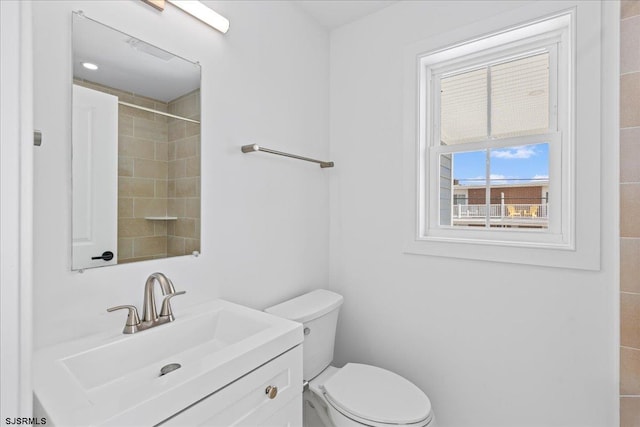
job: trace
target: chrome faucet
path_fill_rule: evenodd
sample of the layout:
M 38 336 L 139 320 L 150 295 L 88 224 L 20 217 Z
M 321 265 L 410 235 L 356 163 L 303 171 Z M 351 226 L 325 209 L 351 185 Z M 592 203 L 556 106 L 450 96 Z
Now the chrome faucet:
M 175 294 L 175 289 L 173 284 L 169 278 L 168 278 L 162 273 L 157 272 L 150 275 L 145 283 L 143 309 L 143 321 L 148 322 L 153 322 L 158 320 L 158 317 L 155 304 L 154 286 L 156 282 L 159 284 L 164 296 Z
M 145 283 L 143 309 L 143 319 L 141 323 L 136 306 L 130 305 L 124 305 L 108 308 L 107 311 L 110 312 L 121 309 L 128 309 L 129 311 L 126 324 L 122 333 L 130 334 L 142 331 L 175 320 L 169 300 L 175 296 L 185 294 L 186 291 L 176 292 L 172 281 L 162 273 L 157 272 L 150 275 Z M 155 302 L 155 295 L 154 291 L 156 281 L 159 285 L 164 296 L 159 316 L 157 313 Z

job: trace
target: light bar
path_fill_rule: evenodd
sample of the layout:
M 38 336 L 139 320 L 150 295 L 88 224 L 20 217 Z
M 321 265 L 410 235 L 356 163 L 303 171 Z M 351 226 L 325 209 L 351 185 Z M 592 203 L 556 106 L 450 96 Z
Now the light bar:
M 199 1 L 185 0 L 166 0 L 170 3 L 209 25 L 224 34 L 228 31 L 230 25 L 229 20 L 214 11 Z

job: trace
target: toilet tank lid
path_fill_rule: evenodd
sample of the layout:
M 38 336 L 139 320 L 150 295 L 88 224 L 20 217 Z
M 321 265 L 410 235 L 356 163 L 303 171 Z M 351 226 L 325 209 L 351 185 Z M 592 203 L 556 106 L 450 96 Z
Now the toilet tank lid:
M 317 318 L 339 307 L 343 301 L 343 297 L 336 293 L 323 289 L 319 289 L 265 309 L 265 312 L 287 319 L 299 322 L 304 323 Z

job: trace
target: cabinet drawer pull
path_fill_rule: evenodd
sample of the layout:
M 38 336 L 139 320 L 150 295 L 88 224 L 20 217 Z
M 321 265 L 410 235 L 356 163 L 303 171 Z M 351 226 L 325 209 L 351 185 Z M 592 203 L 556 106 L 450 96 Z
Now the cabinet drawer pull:
M 268 386 L 265 391 L 265 395 L 266 393 L 268 395 L 269 399 L 273 399 L 277 396 L 278 390 L 279 389 L 275 386 Z

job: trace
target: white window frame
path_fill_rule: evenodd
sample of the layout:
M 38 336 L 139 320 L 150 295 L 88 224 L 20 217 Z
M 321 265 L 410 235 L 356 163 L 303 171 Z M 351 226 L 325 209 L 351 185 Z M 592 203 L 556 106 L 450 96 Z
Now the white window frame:
M 571 165 L 570 99 L 571 83 L 570 73 L 571 57 L 571 13 L 562 15 L 527 25 L 463 45 L 445 49 L 446 55 L 441 52 L 432 53 L 420 57 L 421 79 L 420 91 L 424 93 L 421 106 L 424 133 L 421 137 L 421 142 L 425 147 L 425 157 L 420 160 L 420 169 L 424 171 L 420 189 L 425 194 L 418 207 L 420 211 L 419 238 L 428 240 L 461 241 L 472 243 L 572 248 L 570 225 L 571 200 L 568 196 Z M 549 228 L 544 230 L 493 228 L 475 228 L 444 226 L 440 224 L 440 159 L 442 154 L 503 148 L 538 143 L 549 142 L 549 171 L 551 191 Z M 540 53 L 549 53 L 549 127 L 545 133 L 525 136 L 483 140 L 446 146 L 440 144 L 440 83 L 442 78 L 520 58 L 532 56 Z M 467 53 L 478 46 L 484 50 Z
M 417 254 L 596 270 L 600 269 L 600 138 L 604 114 L 601 107 L 603 81 L 600 73 L 601 41 L 601 12 L 599 2 L 561 1 L 532 5 L 410 45 L 405 48 L 405 104 L 404 149 L 405 236 L 404 253 Z M 500 147 L 520 145 L 524 142 L 550 142 L 550 174 L 552 219 L 548 230 L 530 230 L 522 229 L 502 230 L 439 226 L 439 204 L 427 202 L 438 199 L 439 161 L 438 148 L 433 142 L 433 112 L 437 106 L 430 104 L 431 74 L 464 67 L 463 59 L 471 64 L 481 62 L 484 55 L 508 54 L 508 49 L 524 50 L 542 47 L 551 40 L 560 40 L 558 56 L 567 60 L 558 67 L 558 86 L 550 89 L 556 92 L 562 108 L 558 109 L 557 128 L 550 130 L 546 141 L 537 136 L 504 139 L 497 143 Z M 460 144 L 460 152 L 482 147 L 484 142 Z M 593 54 L 582 56 L 576 53 L 588 51 Z

